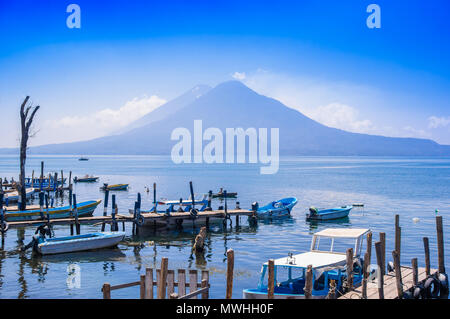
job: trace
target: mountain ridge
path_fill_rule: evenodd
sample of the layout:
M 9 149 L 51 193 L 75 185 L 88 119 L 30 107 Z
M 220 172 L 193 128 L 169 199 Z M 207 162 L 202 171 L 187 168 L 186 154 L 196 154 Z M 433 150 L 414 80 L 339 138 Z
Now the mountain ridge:
M 288 107 L 276 100 L 257 93 L 238 81 L 228 81 L 209 89 L 205 88 L 205 92 L 188 103 L 181 105 L 175 105 L 175 110 L 156 116 L 152 114 L 160 108 L 146 115 L 148 123 L 137 127 L 132 127 L 122 134 L 108 136 L 86 141 L 30 147 L 30 154 L 55 154 L 114 155 L 171 155 L 171 149 L 176 142 L 170 139 L 172 131 L 179 127 L 185 128 L 192 132 L 194 120 L 202 120 L 203 128 L 213 127 L 220 128 L 224 133 L 226 128 L 279 128 L 280 140 L 280 155 L 287 155 L 376 156 L 445 156 L 450 155 L 450 145 L 441 145 L 431 140 L 414 138 L 400 138 L 349 132 L 323 125 L 307 117 L 300 112 Z M 4 154 L 9 151 L 0 148 L 0 153 Z

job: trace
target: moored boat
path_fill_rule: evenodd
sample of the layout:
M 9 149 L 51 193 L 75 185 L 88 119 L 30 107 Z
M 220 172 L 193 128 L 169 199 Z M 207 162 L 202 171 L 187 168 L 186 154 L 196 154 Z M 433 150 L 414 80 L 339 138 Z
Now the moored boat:
M 73 183 L 84 182 L 96 182 L 99 178 L 100 177 L 89 176 L 87 175 L 83 177 L 74 177 L 73 181 L 75 182 Z
M 353 207 L 354 206 L 343 206 L 341 207 L 328 209 L 324 209 L 320 210 L 314 207 L 310 207 L 309 209 L 309 213 L 307 213 L 306 218 L 312 220 L 327 220 L 343 218 L 348 216 L 350 211 Z
M 18 202 L 19 198 L 19 194 L 18 191 L 11 191 L 13 192 L 9 192 L 4 195 L 4 202 L 10 204 L 8 203 Z M 33 188 L 26 188 L 26 197 L 28 201 L 32 196 L 35 191 L 35 189 Z
M 100 187 L 100 190 L 104 191 L 106 190 L 110 191 L 114 191 L 127 190 L 129 185 L 130 184 L 116 184 L 112 185 L 104 184 L 104 186 Z
M 274 262 L 274 298 L 279 299 L 305 299 L 306 268 L 311 264 L 313 273 L 313 283 L 311 293 L 311 297 L 317 299 L 324 299 L 328 294 L 330 289 L 329 285 L 331 280 L 336 282 L 335 292 L 342 292 L 347 278 L 346 270 L 346 249 L 349 248 L 354 248 L 353 265 L 353 286 L 356 287 L 360 285 L 362 280 L 362 265 L 360 257 L 360 253 L 364 236 L 369 232 L 369 229 L 359 229 L 331 228 L 318 232 L 313 235 L 310 251 L 304 253 L 277 259 Z M 268 287 L 267 283 L 268 269 L 267 261 L 262 268 L 259 282 L 257 288 L 251 289 L 243 289 L 243 299 L 268 299 Z M 319 243 L 324 243 L 328 239 L 330 242 L 330 248 L 319 249 Z M 345 241 L 350 239 L 355 244 L 349 247 Z
M 218 193 L 212 193 L 212 198 L 236 198 L 237 196 L 237 192 L 224 192 L 222 187 L 219 191 Z
M 19 211 L 14 211 L 8 212 L 7 210 L 4 214 L 6 221 L 20 221 L 41 220 L 41 213 L 40 209 L 31 209 L 33 210 Z M 101 199 L 96 201 L 87 201 L 77 204 L 77 212 L 79 217 L 88 216 L 92 215 L 96 208 L 101 202 Z M 71 211 L 71 206 L 63 206 L 65 207 L 49 208 L 48 213 L 51 219 L 57 219 L 70 217 Z M 43 215 L 47 215 L 47 210 L 45 210 Z
M 39 237 L 37 244 L 34 249 L 40 254 L 45 255 L 76 252 L 106 248 L 107 248 L 116 246 L 125 236 L 125 232 L 96 232 L 80 235 L 62 237 L 46 238 L 42 236 Z
M 272 202 L 262 207 L 258 207 L 256 213 L 257 218 L 263 219 L 278 218 L 290 216 L 292 209 L 297 203 L 297 199 L 294 197 L 290 197 L 288 198 L 284 198 L 280 200 Z

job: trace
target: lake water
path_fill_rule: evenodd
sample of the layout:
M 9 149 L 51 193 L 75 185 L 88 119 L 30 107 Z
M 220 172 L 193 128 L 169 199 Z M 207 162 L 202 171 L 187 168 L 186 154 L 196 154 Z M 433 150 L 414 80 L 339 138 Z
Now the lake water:
M 100 176 L 100 182 L 92 184 L 75 184 L 74 189 L 79 201 L 103 198 L 99 188 L 104 183 L 130 183 L 130 190 L 116 193 L 120 213 L 128 213 L 128 209 L 133 207 L 138 191 L 143 194 L 143 208 L 150 208 L 153 194 L 145 192 L 145 187 L 157 182 L 157 198 L 179 199 L 189 197 L 189 181 L 193 180 L 195 193 L 202 193 L 222 187 L 230 192 L 238 192 L 241 208 L 249 208 L 255 200 L 262 205 L 273 200 L 293 196 L 299 199 L 290 219 L 269 223 L 261 223 L 251 228 L 242 216 L 240 228 L 225 231 L 218 227 L 212 228 L 208 235 L 204 260 L 191 255 L 192 242 L 199 229 L 156 233 L 150 230 L 133 238 L 131 234 L 131 225 L 127 226 L 127 239 L 115 249 L 48 257 L 33 257 L 31 252 L 21 253 L 19 248 L 31 240 L 35 229 L 10 229 L 6 235 L 4 248 L 0 252 L 0 298 L 102 298 L 101 287 L 106 281 L 113 285 L 137 281 L 147 267 L 158 267 L 162 257 L 169 257 L 169 269 L 186 268 L 210 270 L 211 298 L 225 298 L 226 250 L 232 248 L 235 252 L 235 274 L 233 298 L 242 297 L 242 289 L 257 286 L 261 264 L 269 259 L 287 256 L 288 252 L 299 253 L 309 250 L 311 234 L 327 227 L 347 227 L 370 228 L 374 234 L 374 241 L 378 240 L 378 232 L 387 232 L 386 256 L 389 261 L 394 245 L 394 215 L 399 213 L 402 230 L 402 264 L 410 264 L 411 258 L 418 257 L 420 266 L 424 266 L 424 258 L 422 237 L 429 236 L 432 267 L 437 268 L 435 209 L 444 217 L 444 235 L 446 251 L 446 265 L 450 268 L 448 248 L 450 244 L 449 228 L 450 220 L 450 158 L 340 157 L 286 157 L 281 159 L 279 172 L 274 175 L 259 175 L 259 165 L 241 164 L 206 165 L 198 164 L 173 164 L 169 157 L 149 156 L 91 156 L 88 162 L 78 162 L 78 156 L 30 156 L 27 163 L 27 175 L 33 170 L 39 175 L 41 159 L 45 161 L 45 172 L 63 170 L 66 178 L 70 169 L 75 177 L 91 173 Z M 347 221 L 310 224 L 304 220 L 308 206 L 333 207 L 364 202 L 364 208 L 353 208 Z M 2 156 L 0 160 L 0 176 L 18 178 L 18 158 Z M 67 285 L 68 265 L 79 265 L 81 272 L 81 288 L 71 288 Z M 112 298 L 139 298 L 139 288 L 135 287 L 112 291 Z M 69 235 L 69 226 L 55 226 L 56 236 Z M 99 230 L 100 226 L 81 226 L 82 233 Z M 98 207 L 94 214 L 102 215 L 102 208 Z M 215 200 L 213 208 L 222 204 Z M 229 207 L 234 207 L 234 202 L 230 200 Z

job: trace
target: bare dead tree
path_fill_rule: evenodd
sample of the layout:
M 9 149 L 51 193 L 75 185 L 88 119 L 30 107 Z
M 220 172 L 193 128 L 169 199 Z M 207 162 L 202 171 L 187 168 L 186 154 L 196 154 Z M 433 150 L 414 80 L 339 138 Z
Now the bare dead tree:
M 26 195 L 25 176 L 25 172 L 26 156 L 28 140 L 30 136 L 30 128 L 36 113 L 41 106 L 33 106 L 31 102 L 28 106 L 29 96 L 27 96 L 23 102 L 20 109 L 21 129 L 20 152 L 20 170 L 19 181 L 17 187 L 20 197 L 19 206 L 19 210 L 26 210 Z

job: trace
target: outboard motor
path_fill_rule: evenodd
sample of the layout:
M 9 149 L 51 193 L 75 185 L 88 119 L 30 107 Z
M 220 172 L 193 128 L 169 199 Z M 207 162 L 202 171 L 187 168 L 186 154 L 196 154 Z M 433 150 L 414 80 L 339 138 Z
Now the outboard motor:
M 317 208 L 316 208 L 312 206 L 309 208 L 310 216 L 314 216 L 318 214 L 318 212 Z

